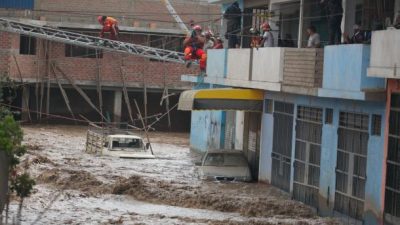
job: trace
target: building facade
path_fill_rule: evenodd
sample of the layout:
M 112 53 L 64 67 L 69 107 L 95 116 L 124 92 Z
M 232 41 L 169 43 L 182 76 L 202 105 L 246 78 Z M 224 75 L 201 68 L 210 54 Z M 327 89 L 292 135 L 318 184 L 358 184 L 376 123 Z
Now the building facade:
M 157 115 L 165 113 L 177 103 L 179 92 L 192 88 L 192 84 L 180 80 L 180 74 L 195 74 L 200 73 L 196 67 L 188 69 L 183 65 L 146 59 L 132 55 L 96 50 L 43 40 L 16 34 L 0 32 L 0 73 L 8 75 L 19 87 L 14 101 L 9 103 L 18 111 L 22 110 L 22 120 L 66 122 L 70 123 L 84 121 L 80 115 L 92 121 L 128 121 L 140 124 L 139 120 L 131 121 L 124 93 L 124 86 L 127 90 L 131 109 L 134 119 L 138 113 L 133 100 L 137 100 L 142 114 L 151 117 L 148 122 L 152 123 Z M 89 35 L 97 36 L 101 28 L 97 21 L 97 16 L 104 14 L 118 19 L 120 31 L 119 40 L 121 41 L 176 51 L 183 51 L 182 41 L 187 33 L 180 29 L 162 1 L 119 1 L 117 5 L 112 1 L 58 1 L 26 0 L 17 4 L 12 1 L 1 1 L 0 6 L 0 16 L 18 20 L 23 22 L 48 26 Z M 218 17 L 219 6 L 215 5 L 210 6 L 197 1 L 190 2 L 170 1 L 176 11 L 183 14 L 182 19 L 188 25 L 192 19 L 206 27 L 212 23 L 212 19 Z M 156 124 L 154 128 L 165 130 L 189 131 L 190 113 L 172 110 L 170 115 Z M 68 79 L 73 80 L 76 85 L 83 90 L 90 100 L 99 110 L 94 110 L 90 103 L 81 96 Z M 70 106 L 66 103 L 65 96 L 67 96 Z M 191 11 L 195 16 L 190 16 Z

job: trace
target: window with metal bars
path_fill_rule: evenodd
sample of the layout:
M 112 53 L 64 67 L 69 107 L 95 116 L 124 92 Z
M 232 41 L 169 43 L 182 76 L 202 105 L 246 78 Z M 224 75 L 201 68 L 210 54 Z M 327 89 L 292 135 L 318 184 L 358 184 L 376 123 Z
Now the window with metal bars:
M 322 132 L 323 112 L 322 108 L 315 108 L 302 106 L 298 106 L 297 110 L 296 131 L 295 159 L 294 166 L 293 196 L 295 199 L 318 208 L 318 195 L 319 191 L 320 169 L 321 145 Z
M 340 117 L 338 133 L 338 143 L 337 156 L 336 177 L 335 210 L 341 213 L 346 214 L 356 219 L 361 220 L 363 219 L 364 202 L 365 194 L 366 171 L 367 157 L 367 152 L 369 135 L 368 130 L 369 120 L 369 115 L 346 112 L 340 112 Z
M 392 94 L 391 99 L 391 106 L 389 120 L 389 136 L 388 145 L 387 168 L 386 178 L 385 197 L 385 218 L 386 222 L 393 224 L 400 222 L 400 124 L 400 94 Z
M 36 53 L 36 38 L 27 36 L 21 34 L 20 37 L 20 50 L 19 54 L 24 55 L 35 55 Z
M 274 120 L 273 137 L 272 162 L 272 174 L 271 183 L 276 186 L 288 192 L 290 191 L 290 183 L 291 163 L 292 143 L 294 104 L 276 101 L 274 103 Z

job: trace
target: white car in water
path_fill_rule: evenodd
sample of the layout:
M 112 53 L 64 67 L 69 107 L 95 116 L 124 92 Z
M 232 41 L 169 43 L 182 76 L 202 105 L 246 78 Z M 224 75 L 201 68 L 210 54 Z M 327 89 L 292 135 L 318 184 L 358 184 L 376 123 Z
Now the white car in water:
M 141 137 L 132 135 L 108 135 L 106 139 L 102 153 L 104 155 L 114 156 L 122 158 L 139 158 L 143 159 L 154 158 L 156 157 L 150 152 L 149 145 L 145 145 Z
M 251 181 L 252 179 L 251 173 L 248 162 L 244 155 L 242 151 L 236 150 L 209 150 L 203 157 L 201 163 L 200 170 L 200 174 L 203 179 L 215 180 L 220 181 Z

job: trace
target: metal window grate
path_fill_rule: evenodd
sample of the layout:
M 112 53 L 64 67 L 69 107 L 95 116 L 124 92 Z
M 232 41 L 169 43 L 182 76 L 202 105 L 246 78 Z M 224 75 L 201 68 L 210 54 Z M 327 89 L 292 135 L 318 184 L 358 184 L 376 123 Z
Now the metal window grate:
M 380 115 L 374 115 L 376 114 L 372 115 L 371 130 L 371 135 L 378 136 L 382 135 L 381 134 L 381 125 L 382 119 Z
M 293 123 L 293 119 L 294 105 L 289 103 L 280 102 L 274 101 L 274 123 L 273 136 L 272 163 L 272 172 L 271 183 L 276 186 L 288 192 L 290 191 L 290 184 L 291 162 L 292 143 Z
M 293 196 L 295 199 L 318 208 L 318 198 L 320 175 L 321 140 L 322 132 L 323 110 L 319 108 L 315 108 L 302 106 L 297 106 L 296 134 L 295 159 L 294 164 L 294 175 Z
M 271 114 L 273 113 L 273 100 L 269 99 L 265 99 L 264 104 L 264 113 Z
M 368 142 L 369 136 L 368 130 L 369 124 L 369 115 L 345 112 L 341 112 L 340 117 L 338 133 L 338 144 L 337 155 L 336 176 L 335 209 L 337 211 L 348 215 L 356 219 L 361 220 L 363 219 L 364 202 L 365 194 L 366 171 Z
M 333 110 L 334 109 L 329 108 L 325 109 L 325 124 L 333 124 Z
M 293 115 L 294 113 L 294 104 L 290 103 L 281 102 L 275 101 L 275 105 L 274 103 L 275 108 L 275 112 L 278 112 L 285 113 Z
M 392 94 L 391 99 L 391 107 L 389 119 L 389 136 L 388 145 L 387 168 L 386 180 L 385 203 L 385 219 L 387 223 L 394 224 L 400 220 L 400 124 L 400 114 L 399 110 L 400 104 L 400 94 Z
M 360 114 L 345 112 L 340 112 L 340 123 L 339 121 L 340 126 L 348 128 L 352 128 L 355 129 L 368 131 L 368 127 L 369 121 L 368 122 L 369 116 L 365 114 Z

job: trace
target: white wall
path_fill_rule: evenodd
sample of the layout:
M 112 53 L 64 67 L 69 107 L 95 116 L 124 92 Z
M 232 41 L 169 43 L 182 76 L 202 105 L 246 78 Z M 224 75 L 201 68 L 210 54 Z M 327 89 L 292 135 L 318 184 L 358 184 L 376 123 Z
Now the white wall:
M 227 77 L 228 79 L 239 80 L 249 80 L 250 60 L 250 49 L 229 49 L 228 51 L 227 68 Z
M 381 31 L 377 31 L 373 32 L 372 36 L 371 49 L 371 58 L 370 65 L 368 71 L 368 75 L 371 76 L 383 77 L 394 78 L 400 79 L 400 30 L 385 30 Z
M 254 81 L 275 82 L 281 82 L 283 79 L 283 54 L 284 48 L 277 48 L 273 47 L 271 48 L 261 48 L 253 50 L 253 56 L 252 79 Z

